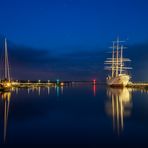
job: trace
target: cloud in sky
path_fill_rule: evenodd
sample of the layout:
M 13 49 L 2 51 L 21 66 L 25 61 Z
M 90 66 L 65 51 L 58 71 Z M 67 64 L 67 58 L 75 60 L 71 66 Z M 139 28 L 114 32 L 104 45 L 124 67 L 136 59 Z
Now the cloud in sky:
M 82 50 L 69 53 L 65 53 L 56 55 L 54 54 L 53 50 L 45 49 L 34 49 L 29 47 L 21 46 L 14 44 L 9 41 L 8 42 L 8 46 L 10 63 L 11 67 L 11 74 L 13 79 L 22 79 L 26 80 L 30 79 L 35 80 L 41 79 L 42 80 L 55 80 L 58 78 L 62 80 L 91 80 L 95 78 L 101 81 L 105 81 L 105 75 L 107 74 L 104 70 L 104 66 L 103 64 L 106 57 L 111 56 L 105 52 L 109 49 L 105 49 L 99 50 L 98 49 L 92 50 Z M 131 72 L 132 76 L 133 76 L 133 80 L 138 81 L 148 81 L 148 75 L 147 77 L 148 69 L 148 61 L 147 63 L 148 57 L 148 43 L 145 43 L 141 44 L 133 45 L 129 47 L 124 51 L 124 55 L 132 60 L 131 65 L 134 68 Z M 4 45 L 0 45 L 1 47 Z

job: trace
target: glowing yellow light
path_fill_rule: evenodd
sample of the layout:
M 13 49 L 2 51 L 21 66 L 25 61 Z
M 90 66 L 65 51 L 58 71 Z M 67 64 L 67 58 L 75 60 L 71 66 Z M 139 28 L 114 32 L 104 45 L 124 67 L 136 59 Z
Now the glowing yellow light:
M 64 86 L 64 83 L 62 81 L 60 85 L 63 86 Z
M 11 86 L 11 83 L 8 82 L 7 84 L 6 82 L 6 86 L 9 87 Z
M 16 82 L 12 82 L 12 86 L 13 85 L 19 84 Z

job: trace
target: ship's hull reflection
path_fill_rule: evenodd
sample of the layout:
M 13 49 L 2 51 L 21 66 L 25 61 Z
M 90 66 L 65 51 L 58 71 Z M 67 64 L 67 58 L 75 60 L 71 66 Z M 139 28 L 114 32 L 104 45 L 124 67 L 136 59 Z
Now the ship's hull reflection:
M 106 113 L 110 116 L 112 117 L 113 127 L 113 129 L 119 136 L 122 131 L 123 131 L 124 127 L 124 119 L 125 117 L 129 117 L 131 114 L 132 105 L 131 94 L 130 90 L 129 90 L 126 88 L 107 88 L 107 93 L 108 99 L 106 103 Z

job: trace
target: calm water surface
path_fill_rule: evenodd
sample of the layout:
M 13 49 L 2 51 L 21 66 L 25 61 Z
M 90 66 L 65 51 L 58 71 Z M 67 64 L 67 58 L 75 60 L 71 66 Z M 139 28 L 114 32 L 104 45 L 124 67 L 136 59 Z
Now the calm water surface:
M 111 144 L 115 144 L 128 143 L 133 144 L 148 143 L 148 93 L 145 91 L 126 89 L 128 88 L 120 89 L 110 89 L 103 86 L 89 84 L 80 85 L 69 87 L 55 87 L 49 88 L 27 89 L 17 89 L 10 92 L 1 93 L 0 100 L 0 144 L 18 143 L 25 144 L 25 143 L 56 144 L 54 143 L 63 144 L 102 144 L 106 143 Z

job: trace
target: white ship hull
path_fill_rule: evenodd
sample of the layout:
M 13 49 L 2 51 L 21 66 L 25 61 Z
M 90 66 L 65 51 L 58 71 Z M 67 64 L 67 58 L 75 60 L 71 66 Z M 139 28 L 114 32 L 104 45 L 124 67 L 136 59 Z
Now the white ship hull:
M 114 77 L 107 77 L 107 85 L 114 87 L 123 87 L 127 86 L 128 83 L 130 79 L 130 76 L 125 74 L 119 74 L 118 76 Z

